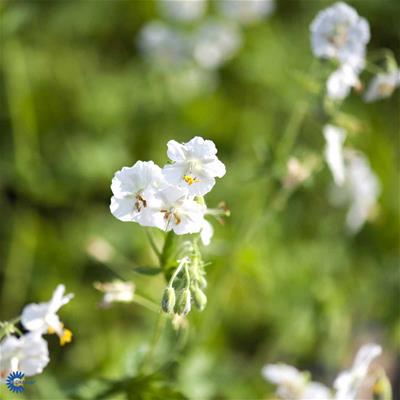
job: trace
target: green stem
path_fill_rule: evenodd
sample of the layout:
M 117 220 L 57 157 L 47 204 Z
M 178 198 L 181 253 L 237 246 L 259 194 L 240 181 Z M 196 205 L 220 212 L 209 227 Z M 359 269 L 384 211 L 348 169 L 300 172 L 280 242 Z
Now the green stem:
M 149 229 L 145 229 L 146 234 L 148 238 L 150 245 L 153 251 L 154 251 L 160 261 L 162 256 L 162 255 L 156 244 L 152 235 Z
M 160 311 L 160 307 L 158 305 L 144 297 L 140 295 L 136 294 L 134 296 L 133 302 L 144 307 L 149 310 L 153 312 L 157 313 Z

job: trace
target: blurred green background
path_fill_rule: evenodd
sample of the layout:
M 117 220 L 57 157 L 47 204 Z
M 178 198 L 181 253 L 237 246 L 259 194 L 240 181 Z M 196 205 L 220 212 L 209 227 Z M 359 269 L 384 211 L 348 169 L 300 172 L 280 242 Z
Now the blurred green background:
M 193 399 L 271 399 L 274 388 L 263 380 L 259 372 L 264 363 L 282 361 L 313 372 L 314 378 L 330 385 L 339 370 L 348 365 L 360 344 L 372 339 L 384 346 L 383 364 L 396 385 L 399 336 L 399 92 L 388 100 L 366 105 L 356 94 L 345 101 L 343 108 L 357 128 L 349 136 L 348 143 L 366 153 L 383 186 L 377 216 L 356 235 L 347 235 L 344 225 L 346 209 L 332 207 L 327 196 L 333 178 L 323 163 L 308 181 L 288 197 L 281 183 L 287 158 L 283 138 L 297 134 L 289 155 L 323 156 L 322 119 L 314 95 L 308 91 L 305 76 L 313 59 L 309 42 L 309 24 L 319 10 L 333 3 L 328 1 L 279 1 L 273 15 L 259 23 L 242 28 L 243 44 L 237 55 L 214 74 L 215 87 L 186 87 L 175 68 L 160 69 L 144 59 L 137 48 L 138 33 L 147 21 L 161 17 L 153 1 L 1 1 L 0 108 L 0 321 L 17 317 L 26 303 L 47 300 L 58 283 L 63 283 L 76 298 L 61 311 L 61 318 L 74 334 L 74 343 L 60 349 L 55 337 L 49 337 L 51 363 L 26 391 L 26 398 L 45 399 L 72 398 L 75 394 L 92 399 L 104 384 L 96 378 L 119 379 L 135 373 L 137 363 L 151 339 L 157 315 L 135 304 L 116 304 L 106 311 L 97 307 L 102 295 L 93 288 L 93 281 L 107 281 L 116 277 L 115 268 L 135 283 L 137 292 L 159 304 L 164 284 L 162 277 L 142 276 L 131 271 L 135 265 L 156 265 L 142 226 L 118 221 L 109 213 L 110 183 L 115 171 L 140 159 L 165 164 L 167 140 L 187 141 L 196 135 L 214 140 L 228 172 L 206 199 L 211 207 L 224 200 L 233 214 L 223 226 L 217 226 L 213 242 L 204 252 L 204 258 L 209 261 L 206 311 L 190 313 L 188 336 L 182 339 L 168 325 L 156 350 L 161 372 L 135 386 L 135 398 L 168 398 L 167 385 Z M 397 1 L 349 1 L 370 22 L 372 37 L 367 49 L 390 48 L 399 56 L 399 29 L 400 7 Z M 95 238 L 106 239 L 116 250 L 116 255 L 104 264 L 88 253 L 88 244 Z M 208 15 L 216 14 L 214 1 L 208 6 Z M 153 232 L 161 242 L 163 233 Z M 107 398 L 125 398 L 122 393 Z

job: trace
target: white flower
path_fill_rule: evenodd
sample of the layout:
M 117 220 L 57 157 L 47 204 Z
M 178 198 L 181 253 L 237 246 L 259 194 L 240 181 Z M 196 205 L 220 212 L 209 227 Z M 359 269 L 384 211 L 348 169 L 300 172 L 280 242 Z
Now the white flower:
M 380 346 L 375 344 L 367 344 L 360 349 L 357 354 L 354 362 L 352 368 L 339 374 L 334 383 L 334 386 L 337 391 L 335 398 L 337 400 L 355 400 L 358 392 L 365 379 L 367 376 L 370 364 L 374 359 L 380 355 L 382 350 Z
M 94 286 L 95 288 L 104 293 L 103 299 L 101 305 L 105 307 L 109 306 L 112 302 L 130 302 L 133 300 L 135 287 L 132 282 L 126 282 L 119 280 L 115 280 L 112 282 L 108 282 L 104 283 L 96 282 Z
M 203 225 L 203 226 L 200 232 L 200 237 L 202 242 L 204 246 L 208 246 L 210 243 L 213 236 L 214 232 L 213 226 L 205 219 L 204 218 Z
M 173 29 L 166 24 L 160 21 L 151 21 L 143 27 L 139 34 L 138 45 L 145 57 L 152 61 L 155 66 L 174 66 L 179 65 L 189 57 L 186 38 L 177 31 Z
M 206 0 L 159 0 L 160 9 L 163 14 L 167 17 L 179 21 L 183 21 L 185 22 L 194 20 L 202 17 L 206 9 Z
M 49 355 L 47 343 L 38 332 L 30 332 L 18 338 L 14 336 L 8 336 L 0 342 L 0 378 L 4 378 L 12 371 L 18 370 L 22 372 L 27 376 L 32 376 L 38 374 L 40 374 L 49 362 Z
M 47 333 L 56 333 L 60 338 L 61 346 L 71 341 L 72 334 L 70 330 L 65 329 L 57 314 L 58 310 L 73 298 L 73 294 L 64 295 L 65 289 L 65 285 L 58 285 L 50 301 L 37 304 L 33 303 L 26 306 L 23 310 L 21 317 L 21 322 L 25 329 L 42 334 Z
M 325 154 L 325 158 L 333 176 L 334 180 L 337 185 L 343 185 L 345 178 L 345 169 L 343 153 L 343 145 L 345 138 L 346 134 L 344 130 L 335 126 L 331 125 L 326 125 L 323 130 L 323 133 L 326 141 Z
M 337 60 L 343 64 L 347 64 L 355 68 L 363 68 L 365 60 L 365 55 L 366 45 L 370 38 L 369 23 L 363 18 L 361 18 L 353 8 L 342 2 L 338 2 L 332 6 L 320 12 L 313 21 L 310 27 L 312 48 L 314 53 L 317 57 Z
M 354 233 L 358 232 L 362 227 L 376 204 L 380 191 L 380 186 L 378 178 L 372 170 L 366 157 L 359 153 L 347 152 L 346 161 L 346 176 L 345 189 L 348 195 L 350 202 L 350 206 L 346 218 L 346 224 L 349 230 Z
M 321 384 L 316 382 L 309 382 L 306 373 L 302 372 L 291 366 L 284 364 L 268 364 L 262 368 L 262 374 L 265 379 L 278 386 L 277 393 L 280 398 L 291 400 L 328 400 L 331 398 L 330 393 L 328 388 Z
M 205 207 L 201 205 L 188 196 L 187 190 L 172 185 L 162 188 L 157 194 L 157 199 L 149 209 L 149 213 L 152 225 L 165 231 L 173 230 L 178 235 L 201 232 L 199 231 L 203 228 L 204 220 Z
M 348 96 L 352 87 L 357 88 L 361 85 L 357 75 L 353 68 L 350 65 L 344 64 L 332 73 L 329 77 L 327 81 L 327 93 L 329 97 L 335 100 L 342 100 Z
M 288 161 L 286 166 L 287 172 L 283 180 L 283 186 L 288 189 L 294 188 L 309 178 L 312 172 L 315 163 L 315 159 L 310 158 L 304 162 L 301 161 L 295 157 L 290 157 Z
M 216 69 L 226 62 L 231 59 L 238 50 L 241 44 L 241 38 L 240 33 L 236 26 L 226 23 L 210 20 L 201 25 L 197 32 L 195 33 L 192 46 L 193 56 L 197 63 L 204 68 L 209 69 Z
M 156 192 L 164 183 L 163 175 L 160 168 L 152 161 L 144 162 L 139 160 L 131 167 L 125 167 L 115 173 L 112 183 L 111 188 L 114 195 L 111 199 L 110 210 L 115 217 L 122 221 L 130 221 L 137 222 L 144 226 L 152 226 L 151 216 L 147 211 L 153 199 Z
M 215 183 L 215 177 L 220 177 L 224 176 L 226 171 L 224 165 L 216 156 L 217 150 L 213 142 L 199 137 L 195 137 L 187 143 L 180 144 L 174 140 L 169 141 L 167 145 L 168 149 L 167 153 L 169 158 L 174 163 L 164 166 L 163 173 L 166 180 L 171 184 L 180 186 L 188 190 L 189 195 L 204 195 L 210 191 Z
M 255 23 L 260 21 L 267 16 L 271 14 L 275 9 L 275 0 L 219 0 L 219 7 L 222 14 L 229 18 L 234 19 L 245 25 Z
M 364 100 L 367 102 L 372 102 L 381 99 L 389 97 L 400 84 L 400 70 L 393 71 L 393 72 L 377 74 L 371 81 L 367 90 L 364 95 Z

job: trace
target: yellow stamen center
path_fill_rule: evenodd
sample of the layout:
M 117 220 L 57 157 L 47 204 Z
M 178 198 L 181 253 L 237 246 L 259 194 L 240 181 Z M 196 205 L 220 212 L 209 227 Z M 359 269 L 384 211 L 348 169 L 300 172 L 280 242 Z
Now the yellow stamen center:
M 72 340 L 72 332 L 68 329 L 64 329 L 63 332 L 62 336 L 60 336 L 60 345 L 63 346 L 66 344 L 71 342 Z
M 50 334 L 55 334 L 56 333 L 55 329 L 49 326 L 47 331 L 49 335 Z
M 194 183 L 200 182 L 200 180 L 198 178 L 190 176 L 191 175 L 185 175 L 184 174 L 183 179 L 187 184 L 192 185 Z

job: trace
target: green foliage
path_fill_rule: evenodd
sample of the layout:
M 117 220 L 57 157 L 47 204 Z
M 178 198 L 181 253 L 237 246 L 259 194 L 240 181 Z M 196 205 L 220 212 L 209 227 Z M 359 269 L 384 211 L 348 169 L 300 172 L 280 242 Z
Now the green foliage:
M 28 302 L 46 301 L 57 284 L 62 282 L 76 297 L 60 314 L 75 336 L 72 344 L 62 349 L 50 338 L 51 363 L 26 392 L 26 398 L 127 399 L 184 399 L 271 398 L 273 389 L 259 376 L 265 362 L 283 361 L 311 371 L 321 380 L 330 383 L 332 374 L 348 363 L 360 343 L 371 338 L 382 343 L 389 369 L 396 364 L 392 351 L 399 346 L 398 277 L 399 205 L 398 201 L 399 91 L 388 100 L 366 105 L 356 93 L 345 101 L 336 122 L 349 129 L 349 143 L 367 154 L 383 186 L 375 219 L 365 225 L 359 234 L 350 237 L 344 227 L 345 209 L 332 206 L 327 198 L 332 179 L 322 159 L 324 143 L 321 126 L 328 120 L 320 105 L 323 77 L 313 73 L 308 28 L 316 12 L 331 2 L 278 2 L 276 13 L 264 22 L 244 29 L 244 46 L 236 57 L 218 71 L 216 89 L 185 87 L 174 72 L 160 72 L 144 61 L 136 46 L 138 32 L 145 23 L 158 15 L 151 1 L 5 1 L 1 2 L 0 126 L 0 321 L 12 320 Z M 108 281 L 120 276 L 135 282 L 137 292 L 159 305 L 164 287 L 177 266 L 173 234 L 168 234 L 160 256 L 165 234 L 151 231 L 154 252 L 142 227 L 116 220 L 109 211 L 110 187 L 113 172 L 140 159 L 165 163 L 165 143 L 170 139 L 186 141 L 197 134 L 214 140 L 228 171 L 206 201 L 211 208 L 224 199 L 232 213 L 223 226 L 214 222 L 215 236 L 205 253 L 208 286 L 204 290 L 208 305 L 201 314 L 194 309 L 189 315 L 189 328 L 173 329 L 169 320 L 153 355 L 150 371 L 140 369 L 153 331 L 155 314 L 137 304 L 116 304 L 109 310 L 98 309 L 100 294 L 93 289 L 93 281 Z M 371 50 L 381 48 L 398 49 L 398 25 L 399 7 L 396 1 L 353 2 L 359 13 L 368 19 L 372 28 Z M 313 175 L 299 187 L 288 189 L 282 184 L 290 156 L 316 160 Z M 91 257 L 87 245 L 93 237 L 105 239 L 116 253 L 107 261 Z M 372 76 L 364 72 L 364 83 Z M 199 294 L 195 302 L 205 303 Z

